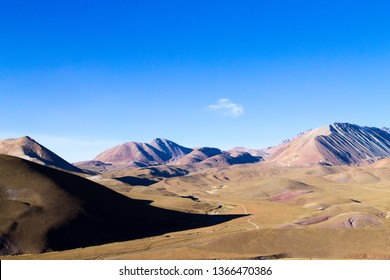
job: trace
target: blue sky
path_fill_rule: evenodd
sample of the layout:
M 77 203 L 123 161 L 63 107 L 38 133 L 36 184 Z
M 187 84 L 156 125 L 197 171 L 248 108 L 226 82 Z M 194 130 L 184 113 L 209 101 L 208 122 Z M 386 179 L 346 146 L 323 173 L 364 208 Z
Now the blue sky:
M 149 141 L 157 137 L 167 138 L 185 146 L 214 146 L 226 149 L 236 146 L 258 148 L 274 145 L 303 131 L 334 122 L 348 122 L 370 126 L 389 126 L 390 72 L 390 4 L 385 1 L 272 1 L 187 0 L 175 1 L 31 1 L 1 0 L 0 6 L 0 138 L 19 137 L 29 135 L 71 162 L 90 159 L 108 147 L 128 141 Z

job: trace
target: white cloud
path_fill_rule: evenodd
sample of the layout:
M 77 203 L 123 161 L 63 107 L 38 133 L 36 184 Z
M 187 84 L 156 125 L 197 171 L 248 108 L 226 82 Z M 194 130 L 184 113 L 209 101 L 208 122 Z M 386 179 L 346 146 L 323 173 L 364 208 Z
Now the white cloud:
M 222 115 L 227 116 L 237 117 L 243 114 L 244 113 L 244 109 L 241 105 L 234 103 L 228 99 L 224 98 L 223 99 L 219 99 L 217 103 L 212 105 L 207 106 L 211 110 L 220 112 Z

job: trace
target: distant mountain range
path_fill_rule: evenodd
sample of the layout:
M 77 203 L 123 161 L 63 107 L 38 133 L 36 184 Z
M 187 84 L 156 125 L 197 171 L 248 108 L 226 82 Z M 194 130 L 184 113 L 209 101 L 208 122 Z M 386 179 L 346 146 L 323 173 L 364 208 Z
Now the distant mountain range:
M 254 163 L 262 161 L 262 156 L 254 155 L 244 151 L 223 151 L 217 148 L 208 147 L 194 148 L 190 148 L 184 147 L 166 139 L 158 138 L 149 143 L 129 142 L 116 146 L 105 151 L 93 159 L 93 162 L 104 163 L 108 163 L 114 165 L 125 165 L 139 167 L 167 164 L 172 165 L 186 165 L 208 167 L 225 167 L 237 164 Z M 75 164 L 81 166 L 88 165 L 89 161 Z
M 27 136 L 16 139 L 0 140 L 0 154 L 6 154 L 22 158 L 48 166 L 74 172 L 100 173 L 120 167 L 122 171 L 129 168 L 162 165 L 189 166 L 199 168 L 209 168 L 216 167 L 225 168 L 233 165 L 263 162 L 288 166 L 297 166 L 317 164 L 330 165 L 360 165 L 372 163 L 384 158 L 390 158 L 390 128 L 364 127 L 347 123 L 334 123 L 329 125 L 301 133 L 296 137 L 277 146 L 258 150 L 239 147 L 226 151 L 210 147 L 191 148 L 185 147 L 166 139 L 158 138 L 149 143 L 129 142 L 111 148 L 99 154 L 92 160 L 76 163 L 72 165 L 54 153 Z
M 165 164 L 175 159 L 180 158 L 187 154 L 191 153 L 192 149 L 181 146 L 171 141 L 165 139 L 157 138 L 150 143 L 128 142 L 109 149 L 103 152 L 94 158 L 94 160 L 109 163 L 133 163 L 136 165 L 152 165 Z
M 334 123 L 319 128 L 307 131 L 277 146 L 259 150 L 239 147 L 226 151 L 211 147 L 186 148 L 166 139 L 158 138 L 149 143 L 128 142 L 111 148 L 101 153 L 92 160 L 71 164 L 29 137 L 0 140 L 0 255 L 30 254 L 71 249 L 154 236 L 161 236 L 165 233 L 215 225 L 243 216 L 218 211 L 228 209 L 248 212 L 240 201 L 252 201 L 250 207 L 257 205 L 256 198 L 267 203 L 253 214 L 261 213 L 261 219 L 274 213 L 267 208 L 283 210 L 274 211 L 279 221 L 281 212 L 289 212 L 294 205 L 300 208 L 297 214 L 302 215 L 302 209 L 315 214 L 292 221 L 282 226 L 297 228 L 312 226 L 336 228 L 381 226 L 388 212 L 365 204 L 365 201 L 373 201 L 373 190 L 378 190 L 380 198 L 385 195 L 384 183 L 389 181 L 388 168 L 390 164 L 390 130 L 386 128 L 365 127 L 346 123 Z M 337 184 L 363 185 L 344 196 L 339 193 L 325 192 L 329 188 L 338 189 Z M 239 230 L 246 223 L 257 227 L 252 217 L 241 219 Z M 308 173 L 311 179 L 321 183 L 312 186 L 300 178 Z M 368 165 L 365 172 L 362 168 L 329 167 L 324 165 L 342 166 L 347 165 Z M 237 168 L 228 168 L 238 164 L 260 164 Z M 229 205 L 223 206 L 220 199 L 229 197 Z M 382 183 L 367 189 L 366 184 L 379 182 L 383 179 Z M 209 202 L 214 193 L 217 202 Z M 218 215 L 205 215 L 196 213 L 218 213 Z M 290 171 L 294 174 L 289 178 L 284 177 Z M 239 202 L 233 203 L 235 197 L 241 198 Z M 146 242 L 140 248 L 154 243 Z M 383 200 L 377 205 L 383 205 L 387 202 Z M 259 232 L 247 231 L 257 236 Z M 131 198 L 123 195 L 131 193 Z M 363 192 L 368 189 L 368 196 Z M 311 166 L 305 169 L 300 166 Z M 296 177 L 303 182 L 295 181 Z M 302 169 L 302 173 L 295 173 Z M 206 199 L 202 200 L 202 193 Z

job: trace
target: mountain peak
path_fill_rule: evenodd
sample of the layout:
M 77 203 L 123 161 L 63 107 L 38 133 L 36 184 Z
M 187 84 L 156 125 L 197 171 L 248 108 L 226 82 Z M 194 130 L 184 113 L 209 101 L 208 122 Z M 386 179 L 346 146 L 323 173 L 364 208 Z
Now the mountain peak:
M 363 127 L 356 124 L 348 123 L 336 122 L 330 125 L 330 129 L 339 129 L 343 130 L 354 129 L 362 129 L 366 127 Z
M 18 139 L 25 141 L 29 141 L 36 142 L 35 140 L 30 137 L 26 135 L 27 136 L 23 136 Z
M 152 140 L 151 143 L 160 143 L 173 142 L 171 141 L 170 141 L 164 138 L 156 138 Z
M 248 153 L 242 153 L 232 154 L 229 152 L 224 152 L 218 148 L 208 147 L 190 148 L 184 147 L 172 141 L 162 138 L 157 138 L 148 143 L 142 143 L 130 142 L 119 145 L 109 149 L 95 157 L 93 160 L 118 165 L 138 165 L 150 166 L 163 164 L 180 165 L 194 165 L 204 161 L 206 165 L 211 166 L 230 165 L 244 163 L 252 163 L 260 161 L 261 157 L 253 156 Z
M 82 172 L 81 170 L 74 166 L 57 155 L 45 147 L 40 144 L 29 136 L 22 136 L 24 137 L 0 140 L 0 154 L 4 154 L 13 156 L 25 159 L 49 166 L 63 169 L 64 170 L 76 172 Z
M 385 132 L 390 134 L 390 128 L 384 127 L 383 126 L 382 130 L 385 131 Z
M 44 148 L 44 147 L 35 140 L 29 136 L 23 136 L 19 138 L 17 138 L 15 142 L 21 145 L 23 145 L 32 149 L 41 150 Z
M 294 139 L 290 142 L 279 146 L 270 158 L 270 161 L 277 162 L 288 165 L 301 165 L 318 163 L 336 165 L 357 165 L 374 162 L 382 158 L 390 157 L 390 133 L 386 130 L 373 127 L 364 127 L 354 124 L 337 122 L 330 125 L 311 130 Z
M 94 160 L 110 163 L 122 163 L 126 162 L 128 163 L 135 162 L 150 165 L 163 164 L 175 158 L 180 157 L 191 152 L 192 149 L 181 146 L 169 140 L 162 138 L 157 138 L 148 143 L 128 142 L 109 149 L 95 157 Z

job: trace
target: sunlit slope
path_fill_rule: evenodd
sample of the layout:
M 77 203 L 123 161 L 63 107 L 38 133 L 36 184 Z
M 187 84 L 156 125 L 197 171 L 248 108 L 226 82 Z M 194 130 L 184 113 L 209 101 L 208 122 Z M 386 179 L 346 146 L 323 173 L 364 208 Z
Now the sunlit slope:
M 348 227 L 362 228 L 387 227 L 389 223 L 387 217 L 390 210 L 390 182 L 388 174 L 389 169 L 369 167 L 331 167 L 319 165 L 304 168 L 280 167 L 265 165 L 255 165 L 239 166 L 213 173 L 209 172 L 201 172 L 181 177 L 166 179 L 152 186 L 183 195 L 192 195 L 200 198 L 234 204 L 243 204 L 251 205 L 253 220 L 265 227 L 294 227 L 305 228 L 318 227 L 331 228 Z M 285 217 L 278 220 L 268 217 L 261 217 L 254 212 L 267 207 L 266 212 L 275 217 Z M 284 213 L 285 207 L 291 207 L 290 211 Z M 299 212 L 298 216 L 291 215 Z M 274 222 L 279 221 L 279 226 Z
M 28 136 L 25 136 L 20 138 L 0 140 L 0 154 L 5 154 L 18 157 L 48 166 L 62 169 L 67 171 L 76 172 L 81 172 L 83 171 L 74 166 L 60 157 L 56 154 L 40 144 Z
M 272 149 L 272 155 L 266 160 L 283 165 L 304 165 L 320 163 L 331 165 L 360 165 L 374 162 L 390 156 L 390 134 L 388 130 L 372 127 L 362 127 L 354 124 L 342 123 L 335 123 L 305 132 L 290 141 Z

